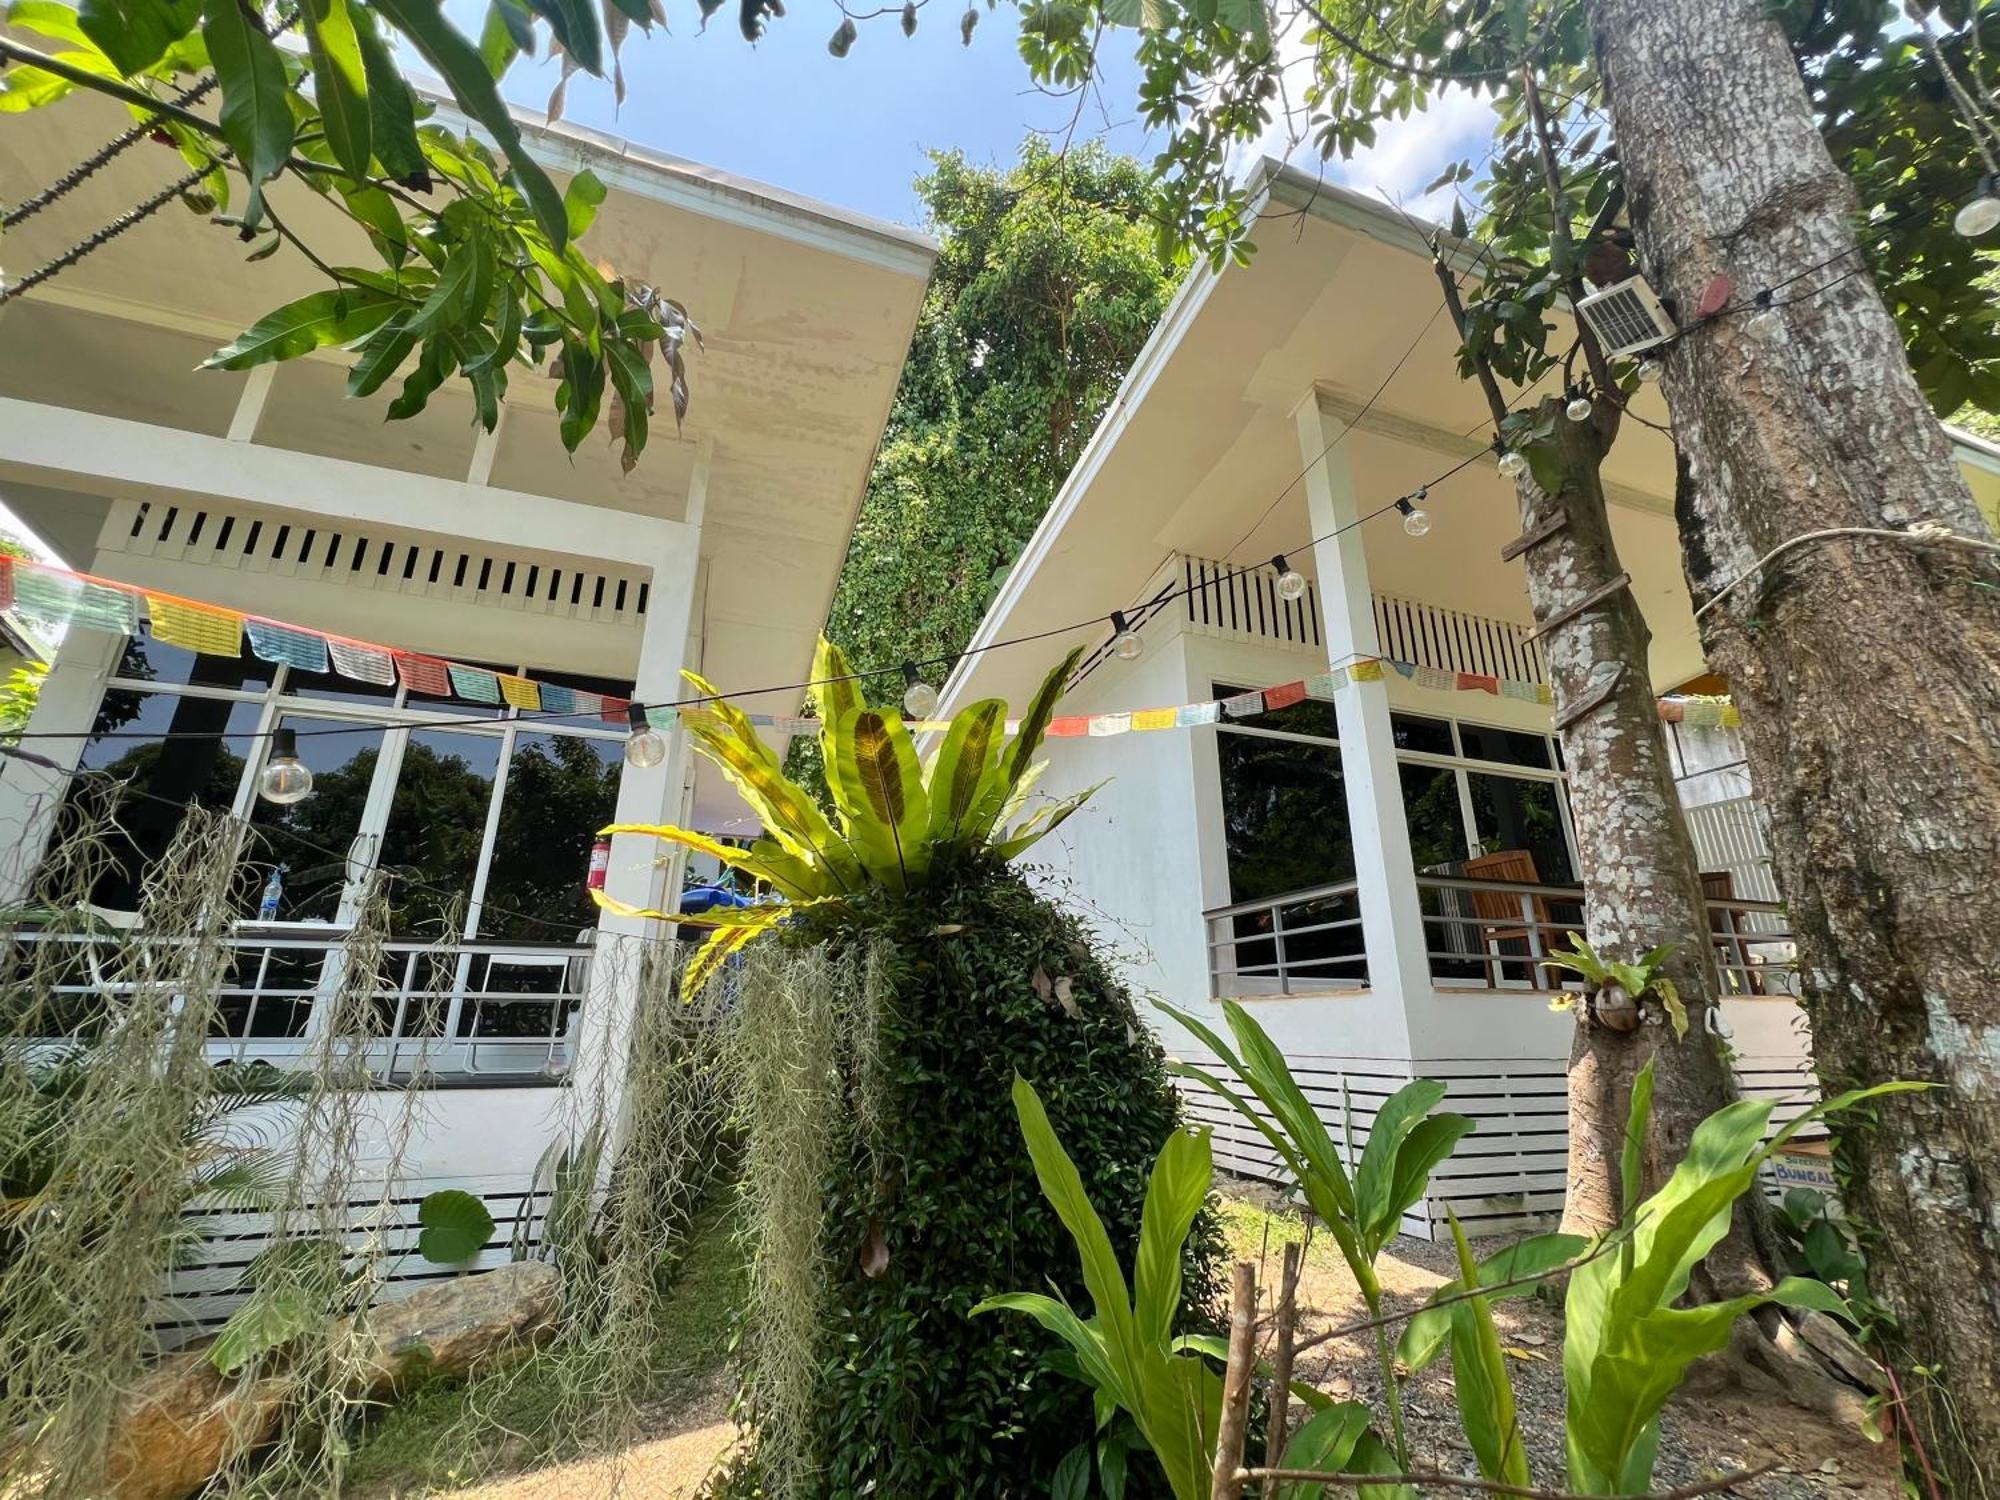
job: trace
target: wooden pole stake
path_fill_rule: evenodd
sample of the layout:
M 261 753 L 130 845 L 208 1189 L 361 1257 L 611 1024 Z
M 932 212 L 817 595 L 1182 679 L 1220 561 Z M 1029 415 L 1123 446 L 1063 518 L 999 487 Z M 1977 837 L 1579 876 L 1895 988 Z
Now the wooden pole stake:
M 1272 1382 L 1269 1402 L 1267 1466 L 1281 1468 L 1288 1435 L 1290 1388 L 1295 1358 L 1296 1292 L 1301 1270 L 1302 1245 L 1290 1241 L 1283 1248 L 1282 1280 L 1277 1308 Z
M 1234 1267 L 1230 1329 L 1215 1461 L 1212 1475 L 1211 1500 L 1241 1500 L 1243 1485 L 1242 1471 L 1255 1362 L 1256 1301 L 1256 1267 L 1252 1261 L 1241 1260 Z

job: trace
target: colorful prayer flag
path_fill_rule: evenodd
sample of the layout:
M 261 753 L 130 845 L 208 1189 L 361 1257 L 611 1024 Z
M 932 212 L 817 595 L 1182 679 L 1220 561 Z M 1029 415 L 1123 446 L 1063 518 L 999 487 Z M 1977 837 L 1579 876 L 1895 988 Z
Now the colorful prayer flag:
M 1503 679 L 1500 683 L 1500 695 L 1507 698 L 1522 701 L 1533 702 L 1538 701 L 1536 684 Z
M 520 709 L 534 711 L 543 707 L 538 683 L 524 677 L 502 673 L 496 674 L 501 696 L 508 705 Z
M 1271 687 L 1264 691 L 1265 704 L 1268 709 L 1275 710 L 1287 707 L 1303 701 L 1307 697 L 1304 681 L 1296 681 Z
M 1387 665 L 1403 678 L 1408 679 L 1413 678 L 1417 670 L 1416 664 L 1393 659 L 1384 659 Z
M 573 714 L 576 710 L 576 693 L 566 686 L 545 683 L 539 685 L 542 710 L 552 714 L 561 715 Z
M 457 696 L 478 703 L 500 705 L 502 701 L 496 676 L 492 672 L 452 662 L 446 662 L 452 692 Z
M 10 555 L 0 554 L 0 611 L 11 609 L 14 603 L 14 558 Z
M 1420 687 L 1432 690 L 1447 691 L 1455 690 L 1457 683 L 1455 674 L 1428 665 L 1418 665 L 1414 675 L 1415 684 Z
M 1323 673 L 1317 674 L 1305 680 L 1306 693 L 1309 697 L 1322 700 L 1330 700 L 1334 698 L 1340 685 L 1347 679 L 1345 669 L 1335 669 Z
M 24 614 L 59 624 L 71 624 L 129 634 L 136 632 L 138 617 L 137 599 L 132 594 L 95 583 L 60 570 L 16 559 L 14 569 L 14 606 Z
M 1135 731 L 1155 731 L 1175 728 L 1178 721 L 1178 709 L 1169 707 L 1136 711 L 1131 714 L 1131 728 Z
M 1088 734 L 1093 737 L 1106 737 L 1126 734 L 1132 727 L 1132 713 L 1126 712 L 1094 715 L 1090 716 L 1088 723 Z
M 263 661 L 291 666 L 303 671 L 324 674 L 329 670 L 329 657 L 326 639 L 318 634 L 259 619 L 246 619 L 243 627 L 255 655 Z
M 1370 682 L 1383 680 L 1382 661 L 1375 659 L 1363 659 L 1352 663 L 1348 669 L 1351 677 L 1356 682 Z
M 1239 719 L 1251 717 L 1263 712 L 1265 704 L 1264 695 L 1261 690 L 1236 695 L 1222 700 L 1222 708 L 1229 717 Z
M 148 593 L 146 597 L 151 634 L 160 641 L 199 653 L 235 658 L 241 655 L 245 616 L 233 610 Z
M 1457 688 L 1462 691 L 1478 691 L 1497 696 L 1499 689 L 1499 679 L 1492 675 L 1464 672 L 1460 672 L 1457 676 Z
M 1086 735 L 1089 731 L 1089 719 L 1085 716 L 1065 716 L 1052 718 L 1045 732 L 1046 737 L 1078 737 Z
M 452 690 L 446 664 L 442 659 L 418 654 L 397 652 L 394 657 L 396 671 L 409 692 L 440 697 L 450 696 Z
M 391 651 L 361 643 L 329 638 L 327 643 L 334 671 L 351 679 L 381 686 L 393 686 L 396 680 L 395 657 Z
M 673 707 L 648 707 L 645 712 L 646 720 L 654 729 L 670 733 L 677 729 L 680 719 L 680 710 Z
M 1536 701 L 1545 706 L 1553 705 L 1554 700 L 1553 687 L 1547 683 L 1537 683 L 1536 688 Z
M 1177 723 L 1183 727 L 1192 727 L 1216 724 L 1220 718 L 1222 705 L 1218 702 L 1212 702 L 1184 705 L 1177 710 Z

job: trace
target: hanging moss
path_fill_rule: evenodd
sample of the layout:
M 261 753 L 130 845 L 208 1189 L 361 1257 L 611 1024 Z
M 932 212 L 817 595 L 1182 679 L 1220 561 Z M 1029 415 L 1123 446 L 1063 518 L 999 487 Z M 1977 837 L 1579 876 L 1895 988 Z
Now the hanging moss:
M 910 898 L 880 893 L 842 916 L 837 932 L 801 924 L 787 942 L 877 954 L 881 984 L 869 1046 L 849 1048 L 847 1129 L 825 1179 L 817 1246 L 824 1274 L 813 1373 L 810 1479 L 793 1488 L 789 1451 L 785 1486 L 759 1482 L 753 1459 L 721 1482 L 723 1493 L 991 1497 L 1045 1493 L 1058 1461 L 1094 1430 L 1088 1393 L 1057 1370 L 1055 1351 L 1029 1328 L 966 1316 L 972 1304 L 1004 1287 L 1054 1285 L 1087 1313 L 1073 1245 L 1039 1191 L 1010 1111 L 1009 1088 L 1017 1070 L 1036 1084 L 1125 1260 L 1135 1248 L 1146 1181 L 1160 1144 L 1181 1120 L 1159 1047 L 1072 917 L 1034 893 L 1019 875 L 982 861 Z M 1220 1235 L 1206 1216 L 1190 1241 L 1185 1319 L 1204 1327 L 1219 1284 Z M 748 1395 L 754 1413 L 759 1399 L 754 1370 Z

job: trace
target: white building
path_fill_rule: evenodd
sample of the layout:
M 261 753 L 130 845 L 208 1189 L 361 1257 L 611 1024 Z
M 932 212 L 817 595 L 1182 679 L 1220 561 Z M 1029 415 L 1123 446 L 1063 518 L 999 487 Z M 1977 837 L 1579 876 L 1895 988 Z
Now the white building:
M 1190 275 L 996 601 L 944 693 L 946 711 L 982 696 L 1021 701 L 1067 638 L 978 652 L 1121 606 L 1145 644 L 1136 660 L 1112 655 L 1103 628 L 1060 714 L 1083 715 L 1204 702 L 1376 659 L 1406 666 L 1258 716 L 1163 732 L 1051 740 L 1047 793 L 1113 780 L 1041 850 L 1057 883 L 1095 905 L 1135 988 L 1202 1012 L 1224 995 L 1249 1002 L 1337 1128 L 1346 1096 L 1363 1130 L 1377 1101 L 1415 1075 L 1449 1080 L 1449 1106 L 1479 1117 L 1479 1131 L 1439 1174 L 1437 1198 L 1482 1229 L 1560 1207 L 1565 1157 L 1565 1075 L 1572 1021 L 1548 1007 L 1558 974 L 1534 962 L 1576 929 L 1582 913 L 1559 747 L 1532 686 L 1545 681 L 1522 570 L 1500 552 L 1520 529 L 1515 495 L 1486 454 L 1492 424 L 1475 384 L 1456 378 L 1456 341 L 1419 231 L 1390 205 L 1271 167 L 1250 264 Z M 1796 1097 L 1805 1089 L 1803 1016 L 1791 997 L 1783 916 L 1733 735 L 1676 731 L 1675 743 L 1733 998 L 1725 1006 L 1747 1088 Z M 1619 549 L 1652 631 L 1651 679 L 1658 691 L 1710 691 L 1679 563 L 1668 439 L 1628 421 L 1604 468 Z M 1268 1161 L 1260 1139 L 1216 1113 L 1221 1159 L 1255 1171 Z M 2000 497 L 1994 451 L 1966 437 L 1961 460 L 1990 511 Z M 1470 459 L 1420 501 L 1433 525 L 1411 536 L 1388 503 Z M 1283 599 L 1271 559 L 1281 554 L 1315 583 L 1302 599 Z M 1511 690 L 1438 690 L 1462 672 L 1514 685 Z M 1171 1049 L 1194 1057 L 1200 1048 L 1162 1018 Z M 1664 421 L 1655 391 L 1644 389 L 1639 414 Z
M 686 305 L 706 337 L 688 356 L 693 403 L 682 432 L 663 416 L 633 474 L 601 433 L 564 454 L 550 379 L 517 372 L 496 434 L 479 434 L 463 383 L 448 384 L 413 421 L 384 422 L 387 398 L 345 400 L 340 350 L 241 374 L 195 371 L 203 358 L 269 309 L 316 288 L 318 275 L 290 252 L 247 268 L 237 239 L 172 205 L 0 315 L 0 496 L 80 571 L 325 631 L 585 690 L 661 703 L 681 696 L 683 666 L 736 686 L 805 679 L 935 255 L 929 238 L 571 126 L 529 129 L 530 150 L 560 178 L 587 164 L 610 189 L 587 241 L 592 253 Z M 400 1027 L 378 1061 L 387 1082 L 404 1076 L 420 1047 L 445 1082 L 406 1169 L 414 1194 L 452 1183 L 513 1205 L 550 1136 L 550 1075 L 621 1056 L 620 1007 L 583 1002 L 588 958 L 604 945 L 585 885 L 595 830 L 610 821 L 681 822 L 721 834 L 743 830 L 748 814 L 722 781 L 675 746 L 664 765 L 636 771 L 620 757 L 626 728 L 596 715 L 526 715 L 241 657 L 210 656 L 79 626 L 68 631 L 23 745 L 58 768 L 0 758 L 0 901 L 23 894 L 64 800 L 105 772 L 132 778 L 120 861 L 95 894 L 105 912 L 126 910 L 189 800 L 232 809 L 263 833 L 245 848 L 241 910 L 251 919 L 273 863 L 288 865 L 279 920 L 242 923 L 216 1058 L 296 1056 L 328 998 L 321 963 L 353 917 L 361 879 L 377 867 L 391 873 L 401 962 L 456 908 L 457 977 L 442 1028 Z M 18 274 L 54 255 L 182 170 L 175 153 L 144 143 L 7 237 L 7 267 Z M 129 123 L 121 109 L 82 95 L 15 117 L 0 140 L 0 199 L 16 203 Z M 283 179 L 272 190 L 288 224 L 336 263 L 370 256 L 314 195 Z M 291 809 L 258 802 L 254 785 L 276 728 L 294 729 L 317 791 Z M 651 841 L 620 838 L 611 853 L 610 894 L 653 906 L 670 883 Z M 793 713 L 796 692 L 747 707 Z

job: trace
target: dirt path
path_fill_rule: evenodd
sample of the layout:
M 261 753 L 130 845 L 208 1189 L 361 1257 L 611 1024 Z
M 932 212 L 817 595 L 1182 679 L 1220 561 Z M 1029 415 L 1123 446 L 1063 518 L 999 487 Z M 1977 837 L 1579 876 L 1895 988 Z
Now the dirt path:
M 1696 1380 L 1665 1411 L 1654 1488 L 1668 1489 L 1734 1470 L 1778 1465 L 1772 1472 L 1728 1492 L 1754 1500 L 1820 1500 L 1851 1495 L 1859 1500 L 1900 1500 L 1894 1452 L 1818 1414 L 1795 1407 L 1774 1390 L 1766 1395 L 1733 1385 L 1711 1389 Z M 1562 1320 L 1557 1307 L 1532 1297 L 1495 1303 L 1494 1313 L 1515 1387 L 1517 1407 L 1537 1484 L 1562 1489 L 1564 1404 L 1561 1364 Z M 1442 1358 L 1405 1384 L 1406 1419 L 1414 1453 L 1421 1462 L 1445 1472 L 1477 1473 L 1459 1428 L 1449 1358 Z M 1330 1239 L 1322 1235 L 1309 1249 L 1300 1289 L 1301 1336 L 1367 1317 L 1358 1289 Z M 1259 1285 L 1277 1285 L 1284 1240 L 1300 1236 L 1298 1219 L 1273 1212 L 1276 1197 L 1232 1183 L 1225 1216 L 1233 1250 L 1263 1263 Z M 1330 1341 L 1302 1362 L 1300 1376 L 1341 1399 L 1360 1399 L 1379 1412 L 1384 1408 L 1372 1333 Z M 1395 1309 L 1413 1308 L 1457 1272 L 1449 1246 L 1404 1237 L 1393 1242 L 1378 1264 L 1388 1303 Z

